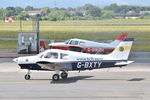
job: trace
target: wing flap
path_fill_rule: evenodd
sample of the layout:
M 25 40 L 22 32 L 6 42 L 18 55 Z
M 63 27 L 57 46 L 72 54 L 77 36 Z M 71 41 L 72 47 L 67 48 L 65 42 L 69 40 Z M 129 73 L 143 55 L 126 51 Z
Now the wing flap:
M 38 65 L 45 69 L 52 70 L 66 70 L 68 69 L 63 66 L 59 66 L 61 65 L 51 62 L 41 61 L 36 63 L 38 64 Z

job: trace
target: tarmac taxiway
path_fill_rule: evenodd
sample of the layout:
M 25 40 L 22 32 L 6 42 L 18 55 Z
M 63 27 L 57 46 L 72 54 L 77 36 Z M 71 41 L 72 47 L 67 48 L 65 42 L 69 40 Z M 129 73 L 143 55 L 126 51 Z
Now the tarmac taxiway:
M 19 99 L 26 100 L 73 100 L 77 99 L 82 100 L 132 100 L 149 100 L 150 98 L 150 63 L 134 63 L 126 67 L 120 68 L 116 68 L 97 70 L 79 72 L 69 72 L 69 77 L 65 80 L 61 80 L 57 82 L 53 82 L 51 78 L 53 74 L 53 72 L 32 71 L 31 76 L 31 80 L 26 80 L 25 81 L 24 76 L 27 72 L 26 70 L 21 70 L 17 64 L 12 62 L 6 62 L 4 63 L 0 63 L 0 100 L 21 100 Z

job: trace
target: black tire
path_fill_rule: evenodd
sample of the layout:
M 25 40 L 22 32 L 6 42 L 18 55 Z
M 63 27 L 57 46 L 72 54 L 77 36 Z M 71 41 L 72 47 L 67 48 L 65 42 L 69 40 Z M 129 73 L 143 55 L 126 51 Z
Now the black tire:
M 61 75 L 62 80 L 63 79 L 67 79 L 68 75 L 66 72 L 62 72 Z
M 31 76 L 30 78 L 30 75 L 26 74 L 25 77 L 26 80 L 30 80 Z
M 45 49 L 42 47 L 41 46 L 39 52 L 43 52 Z
M 55 81 L 58 81 L 60 77 L 58 74 L 54 74 L 52 78 L 54 82 Z

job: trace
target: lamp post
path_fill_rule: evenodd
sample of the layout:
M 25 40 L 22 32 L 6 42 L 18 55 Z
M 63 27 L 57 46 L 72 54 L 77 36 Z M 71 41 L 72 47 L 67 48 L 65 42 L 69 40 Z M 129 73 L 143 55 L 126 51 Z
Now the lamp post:
M 39 53 L 39 19 L 40 15 L 38 13 L 36 16 L 36 26 L 37 38 L 37 53 Z
M 22 32 L 22 17 L 20 15 L 20 32 Z

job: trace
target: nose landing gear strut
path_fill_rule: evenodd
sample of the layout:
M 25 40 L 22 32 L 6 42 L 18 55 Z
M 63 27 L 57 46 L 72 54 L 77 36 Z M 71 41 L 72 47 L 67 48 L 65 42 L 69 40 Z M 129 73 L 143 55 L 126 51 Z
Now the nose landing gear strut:
M 30 74 L 31 73 L 29 69 L 27 74 L 26 74 L 24 78 L 27 80 L 30 80 L 31 77 Z

